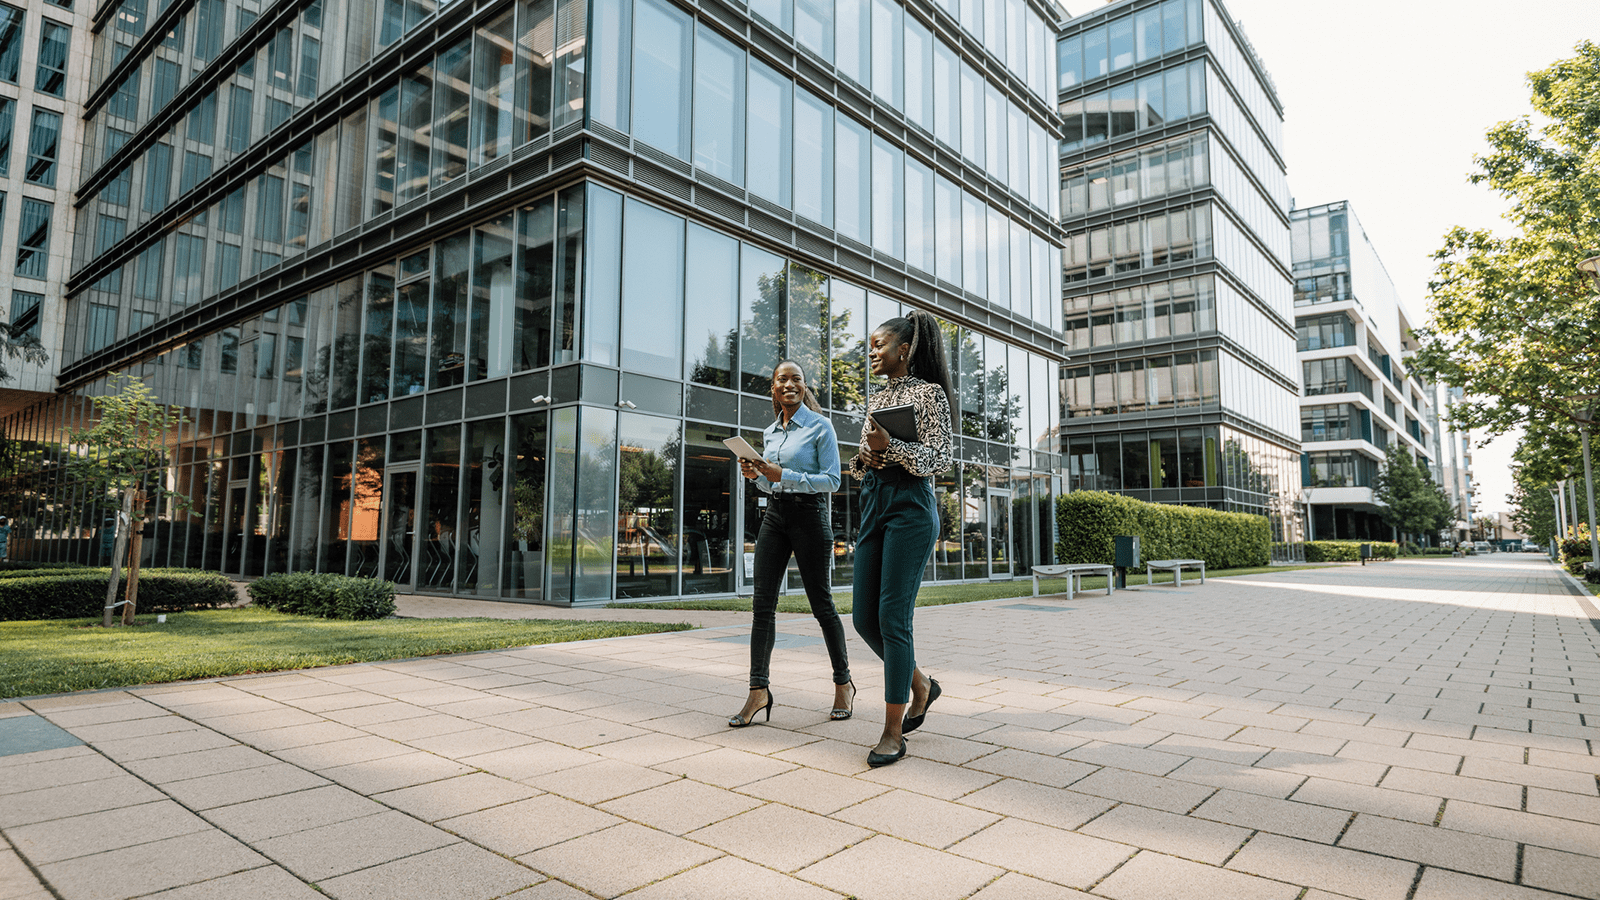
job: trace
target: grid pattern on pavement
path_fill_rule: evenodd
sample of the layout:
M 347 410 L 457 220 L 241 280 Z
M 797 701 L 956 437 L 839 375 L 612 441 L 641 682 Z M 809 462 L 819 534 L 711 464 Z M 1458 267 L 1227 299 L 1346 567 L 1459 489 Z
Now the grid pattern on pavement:
M 880 727 L 881 667 L 852 634 L 858 718 L 830 723 L 828 663 L 809 618 L 785 619 L 775 663 L 773 724 L 730 731 L 723 722 L 743 700 L 745 626 L 0 703 L 0 717 L 40 717 L 84 743 L 0 757 L 0 898 L 578 898 L 1059 898 L 1361 898 L 1367 900 L 1600 897 L 1600 728 L 1600 637 L 1560 574 L 1540 558 L 1502 555 L 1219 578 L 1180 592 L 1156 587 L 1064 602 L 999 600 L 918 610 L 918 659 L 945 688 L 904 762 L 872 771 L 864 759 Z

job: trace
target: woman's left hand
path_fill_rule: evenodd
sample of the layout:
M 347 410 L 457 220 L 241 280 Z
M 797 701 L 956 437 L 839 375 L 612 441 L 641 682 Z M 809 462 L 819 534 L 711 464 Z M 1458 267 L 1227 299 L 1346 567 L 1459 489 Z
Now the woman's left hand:
M 758 472 L 769 481 L 773 483 L 779 483 L 782 479 L 782 468 L 776 464 L 766 460 L 753 463 Z

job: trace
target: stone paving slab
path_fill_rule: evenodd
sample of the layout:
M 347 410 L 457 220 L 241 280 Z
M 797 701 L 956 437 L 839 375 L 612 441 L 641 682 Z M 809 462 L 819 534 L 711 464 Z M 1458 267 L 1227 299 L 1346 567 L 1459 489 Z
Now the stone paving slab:
M 0 900 L 402 898 L 565 900 L 588 897 L 987 900 L 1262 898 L 1266 900 L 1546 900 L 1600 896 L 1600 637 L 1569 580 L 1539 557 L 1499 554 L 1220 578 L 1190 589 L 953 605 L 918 610 L 918 660 L 940 678 L 945 693 L 899 765 L 873 770 L 864 761 L 880 724 L 881 666 L 851 634 L 859 696 L 856 719 L 831 723 L 826 657 L 809 616 L 781 616 L 772 723 L 730 731 L 723 722 L 743 698 L 749 622 L 745 613 L 561 609 L 435 598 L 402 598 L 402 614 L 693 621 L 695 631 L 0 702 Z

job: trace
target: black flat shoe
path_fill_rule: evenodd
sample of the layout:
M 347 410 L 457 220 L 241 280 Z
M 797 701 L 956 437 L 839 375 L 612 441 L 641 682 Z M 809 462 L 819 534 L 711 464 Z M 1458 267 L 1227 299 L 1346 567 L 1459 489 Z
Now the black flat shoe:
M 850 700 L 850 706 L 841 708 L 837 707 L 831 710 L 829 718 L 836 721 L 852 719 L 853 713 L 853 704 L 857 691 L 852 680 L 849 684 L 851 689 Z
M 940 696 L 942 692 L 938 682 L 930 677 L 930 692 L 922 713 L 916 716 L 909 716 L 904 719 L 902 727 L 903 734 L 912 732 L 922 725 L 933 702 Z
M 771 690 L 766 688 L 768 699 L 764 707 L 758 707 L 746 720 L 741 713 L 730 717 L 727 724 L 731 728 L 741 728 L 753 724 L 755 714 L 765 710 L 766 716 L 765 721 L 770 722 L 770 715 L 774 700 Z
M 894 763 L 905 757 L 907 750 L 906 740 L 902 739 L 897 753 L 889 754 L 880 754 L 874 751 L 869 751 L 867 759 L 869 767 L 876 768 L 886 766 Z

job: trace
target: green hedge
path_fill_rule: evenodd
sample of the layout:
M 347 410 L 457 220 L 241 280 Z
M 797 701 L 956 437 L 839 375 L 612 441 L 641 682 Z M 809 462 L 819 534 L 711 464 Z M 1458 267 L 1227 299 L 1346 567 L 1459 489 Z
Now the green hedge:
M 0 570 L 0 581 L 18 578 L 34 578 L 88 575 L 93 574 L 105 579 L 110 577 L 110 567 L 93 568 L 79 565 L 68 567 L 54 567 L 31 569 Z M 203 571 L 184 569 L 142 569 L 141 574 L 154 571 L 172 572 L 177 571 Z
M 102 616 L 109 574 L 108 570 L 67 573 L 53 573 L 36 577 L 0 579 L 0 621 L 76 618 L 98 618 Z M 233 605 L 238 599 L 231 581 L 221 574 L 181 570 L 150 569 L 140 572 L 138 606 L 139 612 L 170 612 L 196 608 Z M 126 580 L 125 575 L 116 595 L 119 600 L 125 598 Z
M 1580 537 L 1563 538 L 1559 543 L 1560 563 L 1570 574 L 1580 578 L 1585 578 L 1587 565 L 1592 561 L 1590 543 L 1585 528 Z
M 42 570 L 57 570 L 86 569 L 90 567 L 82 563 L 70 562 L 4 561 L 0 561 L 0 573 L 37 571 Z
M 379 619 L 393 615 L 395 608 L 395 590 L 392 582 L 333 574 L 296 573 L 267 575 L 249 584 L 248 591 L 256 605 L 287 613 L 348 620 Z
M 1372 544 L 1373 557 L 1381 559 L 1395 559 L 1401 551 L 1397 542 L 1365 541 L 1309 541 L 1303 543 L 1306 562 L 1326 562 L 1359 561 L 1361 543 L 1368 543 Z
M 1114 536 L 1138 535 L 1142 560 L 1173 558 L 1203 559 L 1211 570 L 1266 565 L 1270 560 L 1271 532 L 1268 520 L 1263 516 L 1218 511 L 1205 508 L 1150 503 L 1110 493 L 1091 491 L 1073 491 L 1058 498 L 1056 511 L 1058 526 L 1057 559 L 1064 563 L 1114 563 Z

